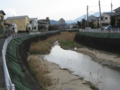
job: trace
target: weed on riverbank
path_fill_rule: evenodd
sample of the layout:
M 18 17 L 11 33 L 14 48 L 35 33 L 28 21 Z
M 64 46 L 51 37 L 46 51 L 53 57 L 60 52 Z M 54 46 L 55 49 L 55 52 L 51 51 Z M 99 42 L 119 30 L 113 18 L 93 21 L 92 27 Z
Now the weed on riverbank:
M 50 52 L 51 47 L 52 47 L 54 42 L 57 41 L 59 42 L 61 47 L 65 49 L 74 49 L 75 47 L 80 48 L 81 46 L 74 41 L 74 38 L 76 34 L 76 32 L 61 32 L 61 34 L 57 35 L 51 36 L 47 39 L 42 41 L 36 42 L 31 43 L 30 48 L 30 50 L 29 50 L 31 54 L 45 54 Z
M 30 58 L 29 60 L 29 64 L 30 70 L 32 75 L 40 86 L 41 86 L 43 90 L 48 90 L 46 88 L 52 85 L 52 81 L 51 81 L 50 77 L 49 77 L 45 74 L 49 73 L 47 66 L 43 65 L 41 61 L 36 58 L 32 57 L 34 58 Z

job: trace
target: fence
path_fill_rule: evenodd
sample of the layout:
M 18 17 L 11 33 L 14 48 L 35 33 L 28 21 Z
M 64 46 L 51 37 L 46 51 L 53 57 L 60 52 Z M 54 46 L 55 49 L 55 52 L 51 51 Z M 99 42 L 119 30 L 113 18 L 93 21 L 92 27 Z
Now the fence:
M 7 90 L 15 90 L 15 86 L 16 85 L 12 84 L 8 70 L 6 62 L 6 56 L 5 58 L 6 54 L 7 47 L 11 40 L 14 38 L 25 36 L 28 36 L 30 34 L 26 33 L 24 34 L 15 34 L 10 36 L 5 40 L 2 51 L 2 55 L 3 65 L 5 80 L 5 82 Z
M 7 64 L 6 64 L 6 50 L 7 50 L 7 47 L 11 40 L 15 38 L 18 38 L 18 37 L 29 36 L 29 35 L 36 35 L 36 34 L 40 34 L 40 33 L 32 33 L 32 34 L 29 33 L 22 33 L 22 34 L 14 34 L 10 36 L 5 41 L 2 50 L 3 69 L 4 69 L 5 84 L 6 84 L 6 88 L 7 88 L 7 90 L 15 90 L 15 85 L 12 82 L 8 71 Z M 52 33 L 57 31 L 48 31 L 48 32 L 44 32 L 44 33 L 49 33 L 52 32 Z M 41 34 L 42 34 L 42 33 Z
M 81 29 L 78 31 L 87 32 L 92 32 L 105 33 L 120 33 L 120 29 L 118 28 L 114 28 L 110 29 L 104 29 L 106 30 L 98 29 Z

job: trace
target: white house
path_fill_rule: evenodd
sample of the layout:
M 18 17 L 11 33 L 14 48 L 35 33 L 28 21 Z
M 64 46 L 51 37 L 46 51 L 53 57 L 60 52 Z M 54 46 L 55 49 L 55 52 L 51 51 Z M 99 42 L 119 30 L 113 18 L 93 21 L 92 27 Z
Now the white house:
M 28 31 L 32 30 L 32 24 L 27 24 L 26 28 L 27 28 Z
M 32 26 L 32 30 L 37 31 L 38 31 L 38 25 L 37 18 L 30 18 L 30 23 Z
M 16 33 L 18 33 L 17 24 L 16 23 L 12 23 L 12 27 L 11 25 L 10 30 Z
M 104 13 L 102 14 L 101 15 L 101 23 L 103 26 L 108 25 L 110 24 L 111 18 L 110 20 L 112 13 Z

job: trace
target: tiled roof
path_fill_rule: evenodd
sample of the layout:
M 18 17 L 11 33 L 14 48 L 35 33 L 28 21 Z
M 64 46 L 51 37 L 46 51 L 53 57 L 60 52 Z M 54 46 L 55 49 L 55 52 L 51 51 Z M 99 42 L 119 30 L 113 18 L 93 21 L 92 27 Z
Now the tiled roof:
M 24 16 L 18 16 L 10 17 L 6 18 L 6 20 L 10 20 L 19 19 L 23 19 L 27 17 L 30 18 L 26 15 Z
M 114 10 L 115 11 L 120 11 L 120 7 L 119 7 Z
M 30 20 L 34 20 L 38 18 L 30 18 Z
M 111 16 L 120 16 L 120 12 L 115 12 L 111 13 L 103 13 L 108 15 Z
M 3 10 L 0 10 L 0 13 L 4 13 L 2 14 L 6 15 Z

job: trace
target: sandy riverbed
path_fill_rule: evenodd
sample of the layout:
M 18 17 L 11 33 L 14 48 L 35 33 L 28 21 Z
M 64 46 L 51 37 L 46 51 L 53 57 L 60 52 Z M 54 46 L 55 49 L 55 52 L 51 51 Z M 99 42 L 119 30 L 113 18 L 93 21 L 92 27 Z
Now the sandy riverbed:
M 59 66 L 53 63 L 49 62 L 45 60 L 41 57 L 38 55 L 30 55 L 28 58 L 28 59 L 32 57 L 37 58 L 39 57 L 39 59 L 45 67 L 46 65 L 47 67 L 50 72 L 50 73 L 47 74 L 52 80 L 53 85 L 49 87 L 48 86 L 48 90 L 63 90 L 69 88 L 70 88 L 70 90 L 93 90 L 89 87 L 91 86 L 84 80 L 80 77 L 73 75 L 67 70 L 62 70 L 64 69 L 59 68 Z M 99 62 L 105 62 L 110 63 L 116 65 L 120 65 L 120 57 L 116 55 L 101 51 L 91 49 L 85 48 L 80 48 L 76 50 L 75 51 L 83 53 L 92 57 L 93 59 L 98 61 Z
M 48 90 L 62 90 L 70 88 L 68 89 L 70 90 L 93 90 L 89 87 L 91 86 L 87 83 L 89 82 L 87 82 L 80 77 L 73 75 L 67 70 L 64 70 L 62 69 L 57 65 L 53 63 L 49 62 L 45 60 L 41 57 L 38 55 L 31 55 L 28 57 L 28 61 L 30 58 L 38 58 L 39 56 L 39 60 L 42 62 L 43 66 L 47 66 L 47 67 L 50 72 L 50 73 L 47 74 L 52 80 L 53 85 L 49 87 L 48 86 Z
M 93 59 L 94 60 L 98 62 L 103 64 L 110 65 L 118 67 L 120 67 L 120 55 L 115 54 L 106 52 L 105 51 L 101 51 L 93 49 L 91 49 L 84 47 L 86 48 L 80 48 L 76 50 L 75 51 L 88 55 L 92 57 Z

